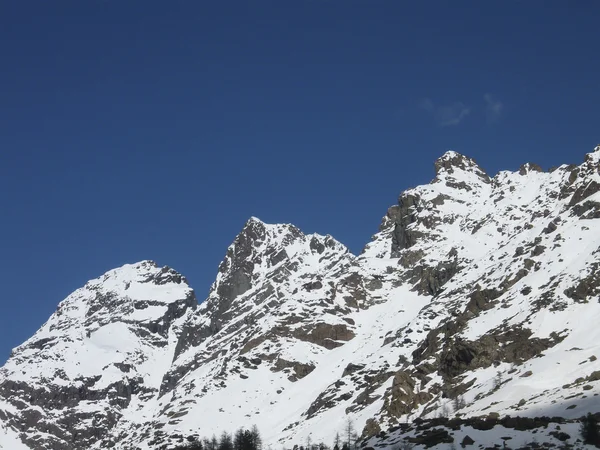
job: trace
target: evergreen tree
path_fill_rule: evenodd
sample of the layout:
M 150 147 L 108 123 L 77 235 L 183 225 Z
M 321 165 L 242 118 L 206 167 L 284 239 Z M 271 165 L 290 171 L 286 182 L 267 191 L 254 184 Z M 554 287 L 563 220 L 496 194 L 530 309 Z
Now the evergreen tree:
M 243 434 L 242 445 L 242 450 L 256 450 L 255 447 L 254 438 L 253 433 L 249 430 L 244 430 Z
M 354 425 L 351 419 L 348 417 L 346 422 L 345 429 L 346 440 L 345 443 L 349 449 L 350 448 L 351 448 L 355 432 Z
M 580 431 L 585 443 L 593 445 L 600 447 L 600 427 L 598 421 L 596 417 L 590 413 L 588 413 L 587 416 L 583 417 L 581 421 Z
M 340 445 L 341 441 L 340 437 L 339 432 L 336 432 L 336 434 L 334 440 L 333 450 L 340 450 Z
M 218 450 L 234 450 L 234 447 L 232 437 L 229 433 L 224 431 L 221 435 L 219 441 Z
M 182 447 L 182 449 L 189 450 L 205 450 L 201 441 L 197 441 L 189 444 L 188 444 L 184 447 Z
M 455 413 L 466 406 L 466 403 L 463 396 L 461 395 L 457 395 L 453 400 L 453 407 Z
M 235 432 L 233 442 L 234 446 L 234 450 L 243 450 L 243 447 L 244 431 L 242 427 Z
M 497 373 L 493 381 L 493 389 L 494 391 L 499 389 L 502 385 L 504 380 L 503 379 L 502 373 L 499 371 L 497 371 Z
M 253 424 L 251 431 L 252 446 L 252 450 L 262 450 L 263 445 L 262 444 L 262 439 L 259 431 L 257 426 Z
M 257 426 L 254 424 L 250 430 L 241 428 L 236 431 L 233 436 L 228 432 L 222 432 L 219 439 L 214 434 L 211 439 L 203 438 L 202 440 L 194 441 L 195 438 L 188 438 L 191 442 L 182 446 L 176 447 L 172 450 L 257 450 L 263 450 L 263 445 L 261 436 Z M 270 445 L 268 450 L 272 450 Z M 295 450 L 298 448 L 295 445 Z M 325 448 L 321 450 L 326 450 L 326 446 Z
M 448 406 L 446 405 L 444 405 L 441 410 L 439 414 L 439 417 L 444 418 L 448 418 L 450 412 Z
M 352 436 L 352 439 L 353 449 L 356 450 L 358 449 L 359 437 L 358 433 L 356 432 L 354 432 Z

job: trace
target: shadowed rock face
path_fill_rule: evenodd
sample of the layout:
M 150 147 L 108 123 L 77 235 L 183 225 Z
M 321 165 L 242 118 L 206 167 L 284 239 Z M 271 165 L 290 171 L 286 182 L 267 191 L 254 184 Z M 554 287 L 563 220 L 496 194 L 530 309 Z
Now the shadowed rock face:
M 182 274 L 147 261 L 108 272 L 69 296 L 36 335 L 15 350 L 6 366 L 0 370 L 0 446 L 6 429 L 33 449 L 71 450 L 168 448 L 185 437 L 218 434 L 230 424 L 254 421 L 273 438 L 264 444 L 288 447 L 310 439 L 330 442 L 347 416 L 372 444 L 393 445 L 383 439 L 415 418 L 439 417 L 455 401 L 462 418 L 475 428 L 491 425 L 470 418 L 484 415 L 495 418 L 552 406 L 572 415 L 583 413 L 600 389 L 599 349 L 595 329 L 599 288 L 600 227 L 597 223 L 600 147 L 579 166 L 562 166 L 546 173 L 532 163 L 490 178 L 472 159 L 450 151 L 435 162 L 435 180 L 402 193 L 383 219 L 379 231 L 358 258 L 330 236 L 306 235 L 292 225 L 270 225 L 251 217 L 227 250 L 207 298 L 200 305 Z M 442 421 L 416 433 L 412 441 L 425 445 L 450 442 Z
M 400 370 L 394 374 L 391 390 L 385 400 L 383 408 L 384 413 L 392 417 L 398 418 L 411 413 L 413 410 L 426 403 L 433 398 L 432 394 L 425 392 L 415 392 L 416 382 L 415 377 L 404 371 Z
M 311 373 L 315 368 L 315 366 L 311 364 L 305 364 L 297 362 L 293 362 L 280 358 L 278 358 L 274 366 L 271 370 L 275 372 L 280 371 L 287 368 L 292 368 L 294 373 L 290 378 L 290 381 L 295 381 L 303 378 Z
M 417 221 L 417 215 L 419 200 L 418 196 L 408 195 L 403 195 L 399 199 L 397 208 L 393 210 L 391 217 L 394 223 L 394 228 L 392 246 L 392 255 L 397 256 L 401 250 L 409 248 L 415 244 L 420 237 L 424 234 L 418 231 L 409 229 L 409 226 Z
M 253 249 L 257 244 L 265 239 L 266 231 L 264 226 L 260 221 L 249 220 L 241 232 L 237 237 L 232 246 L 228 249 L 226 257 L 219 267 L 219 273 L 224 275 L 221 281 L 216 288 L 216 292 L 220 300 L 214 316 L 217 323 L 221 321 L 219 316 L 228 309 L 235 298 L 249 290 L 252 286 L 252 277 L 254 266 Z
M 84 384 L 79 387 L 67 386 L 50 388 L 46 387 L 38 388 L 22 382 L 5 381 L 0 386 L 0 396 L 4 398 L 11 398 L 15 404 L 26 405 L 21 399 L 25 399 L 28 405 L 41 408 L 46 412 L 54 413 L 64 411 L 59 421 L 55 423 L 51 421 L 36 409 L 29 408 L 23 409 L 21 414 L 12 417 L 8 422 L 22 430 L 49 433 L 56 438 L 52 443 L 45 440 L 41 442 L 31 439 L 25 441 L 31 448 L 37 450 L 54 449 L 59 450 L 84 448 L 92 445 L 108 435 L 111 429 L 117 422 L 120 416 L 119 411 L 127 407 L 133 395 L 152 392 L 144 389 L 142 378 L 136 378 L 131 380 L 118 382 L 101 389 L 94 389 L 97 379 L 80 380 Z M 80 412 L 76 409 L 84 402 L 106 402 L 106 408 L 101 415 Z M 81 421 L 87 421 L 93 418 L 96 426 L 82 429 L 80 425 Z
M 444 284 L 460 271 L 459 261 L 455 258 L 448 259 L 450 260 L 439 262 L 435 267 L 424 265 L 416 265 L 406 273 L 407 277 L 407 281 L 414 285 L 414 290 L 423 295 L 430 295 L 435 296 L 440 292 Z
M 599 296 L 600 294 L 600 263 L 592 263 L 590 273 L 576 282 L 577 284 L 568 288 L 563 292 L 566 296 L 576 301 L 585 302 L 596 299 L 600 302 Z
M 217 281 L 213 285 L 207 301 L 210 306 L 207 310 L 211 317 L 211 329 L 213 333 L 221 329 L 225 323 L 232 318 L 232 305 L 236 299 L 263 282 L 260 275 L 264 267 L 269 268 L 275 267 L 289 260 L 286 248 L 301 240 L 308 239 L 299 229 L 291 225 L 282 225 L 272 229 L 258 219 L 250 218 L 227 251 L 225 258 L 219 266 Z M 331 240 L 325 239 L 321 242 L 317 237 L 311 237 L 309 246 L 313 252 L 322 253 L 327 246 L 331 246 Z M 293 264 L 288 264 L 285 268 L 293 270 Z M 260 270 L 255 269 L 260 266 Z

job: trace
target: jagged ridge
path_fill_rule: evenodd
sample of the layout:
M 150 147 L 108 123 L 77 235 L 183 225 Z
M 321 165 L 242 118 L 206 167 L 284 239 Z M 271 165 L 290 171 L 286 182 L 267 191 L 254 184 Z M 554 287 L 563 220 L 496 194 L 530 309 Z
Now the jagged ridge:
M 434 181 L 402 193 L 361 255 L 355 256 L 330 236 L 306 235 L 292 225 L 269 225 L 251 217 L 228 250 L 207 299 L 197 308 L 193 292 L 179 273 L 145 262 L 112 271 L 69 296 L 37 334 L 16 350 L 0 374 L 0 418 L 6 431 L 4 440 L 19 437 L 31 449 L 160 448 L 174 436 L 208 435 L 246 423 L 258 423 L 268 443 L 288 445 L 307 439 L 330 441 L 349 415 L 367 438 L 416 416 L 432 417 L 451 407 L 452 400 L 460 396 L 464 404 L 457 413 L 467 416 L 498 414 L 578 416 L 597 407 L 593 397 L 600 392 L 599 333 L 594 324 L 600 319 L 598 267 L 600 263 L 600 150 L 598 146 L 580 166 L 561 166 L 546 173 L 533 163 L 490 177 L 474 160 L 450 151 L 436 161 Z

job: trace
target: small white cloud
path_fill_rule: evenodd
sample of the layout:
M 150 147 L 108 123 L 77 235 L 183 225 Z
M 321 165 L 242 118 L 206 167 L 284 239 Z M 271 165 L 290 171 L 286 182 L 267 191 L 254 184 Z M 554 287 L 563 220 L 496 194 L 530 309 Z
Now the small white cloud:
M 462 120 L 468 116 L 470 112 L 470 108 L 460 102 L 456 102 L 451 105 L 438 107 L 436 111 L 436 118 L 440 126 L 450 126 L 457 125 L 462 122 Z
M 426 111 L 433 113 L 435 109 L 432 101 L 428 98 L 423 98 L 419 103 L 419 108 L 420 108 Z
M 497 122 L 502 114 L 504 106 L 502 102 L 496 99 L 490 94 L 486 93 L 484 96 L 484 100 L 486 105 L 486 116 L 488 123 L 492 123 Z
M 430 98 L 424 98 L 419 103 L 419 108 L 431 114 L 438 125 L 443 127 L 450 126 L 454 126 L 460 124 L 470 113 L 470 108 L 461 102 L 455 102 L 450 105 L 440 106 L 436 106 Z

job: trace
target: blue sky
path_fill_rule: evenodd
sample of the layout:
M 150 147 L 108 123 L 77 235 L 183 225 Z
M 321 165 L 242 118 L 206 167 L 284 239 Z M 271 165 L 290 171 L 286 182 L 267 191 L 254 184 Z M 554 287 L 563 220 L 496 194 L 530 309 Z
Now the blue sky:
M 579 160 L 600 141 L 599 1 L 427 1 L 423 2 L 330 0 L 272 1 L 54 1 L 8 1 L 0 4 L 0 234 L 1 261 L 0 360 L 35 331 L 70 292 L 112 267 L 148 258 L 172 266 L 187 276 L 203 300 L 227 247 L 248 217 L 255 215 L 268 222 L 292 222 L 307 232 L 330 233 L 358 253 L 377 228 L 381 217 L 403 189 L 431 181 L 434 160 L 449 148 L 475 158 L 490 174 L 531 161 L 546 167 Z

